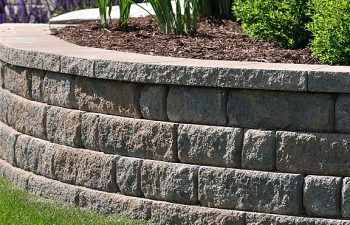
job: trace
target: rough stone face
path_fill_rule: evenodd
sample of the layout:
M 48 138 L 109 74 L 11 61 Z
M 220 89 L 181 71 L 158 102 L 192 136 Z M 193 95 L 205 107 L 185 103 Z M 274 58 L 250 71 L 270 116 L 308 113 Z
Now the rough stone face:
M 134 158 L 125 157 L 121 157 L 118 161 L 116 167 L 116 181 L 120 191 L 122 194 L 130 196 L 137 196 L 141 197 L 142 195 L 141 184 L 141 168 L 143 160 L 138 159 Z
M 184 163 L 215 166 L 240 168 L 241 154 L 243 135 L 242 129 L 234 128 L 195 125 L 181 125 L 179 127 L 177 147 L 180 161 Z
M 350 179 L 349 177 L 345 177 L 343 180 L 341 198 L 341 213 L 342 217 L 346 219 L 350 219 Z
M 2 123 L 0 123 L 0 158 L 13 165 L 15 165 L 15 154 L 14 156 L 15 150 L 15 144 L 16 140 L 20 134 L 21 133 L 19 133 L 13 129 Z
M 236 211 L 224 210 L 203 207 L 182 205 L 178 204 L 169 203 L 153 201 L 152 205 L 152 209 L 151 222 L 155 224 L 170 224 L 193 225 L 245 225 L 245 213 Z
M 78 75 L 88 77 L 92 77 L 93 75 L 93 61 L 91 60 L 78 57 L 62 56 L 61 57 L 61 62 L 60 60 L 61 67 L 61 71 L 59 72 L 64 73 Z
M 100 115 L 99 130 L 99 144 L 100 148 L 103 152 L 107 153 L 140 158 L 177 162 L 176 140 L 177 125 L 172 123 L 150 121 L 111 116 Z
M 151 206 L 152 202 L 146 199 L 139 198 L 133 197 L 125 196 L 118 194 L 107 193 L 93 190 L 89 190 L 85 189 L 80 193 L 79 198 L 79 206 L 86 209 L 96 211 L 105 214 L 119 214 L 127 217 L 131 219 L 135 219 L 144 220 L 150 219 L 151 215 Z
M 46 128 L 47 132 L 47 139 L 52 142 L 73 147 L 82 147 L 81 132 L 81 119 L 83 112 L 75 110 L 71 110 L 58 107 L 51 107 L 47 112 Z
M 43 89 L 43 81 L 45 76 L 45 72 L 41 70 L 33 70 L 31 74 L 31 96 L 33 100 L 38 101 L 42 101 L 43 99 L 42 91 Z
M 199 167 L 190 165 L 182 164 L 169 163 L 156 161 L 145 160 L 142 165 L 141 174 L 141 188 L 143 192 L 145 197 L 151 199 L 168 201 L 177 203 L 188 204 L 196 204 L 198 201 L 197 193 L 198 189 L 197 184 L 198 171 Z
M 74 77 L 71 75 L 61 74 L 59 73 L 47 72 L 44 78 L 42 86 L 42 93 L 43 101 L 48 104 L 69 108 L 72 108 L 74 103 Z
M 99 136 L 99 132 L 98 128 L 99 126 L 100 117 L 98 114 L 88 113 L 83 113 L 82 116 L 81 129 L 81 133 L 82 145 L 86 148 L 92 150 L 100 151 L 99 140 L 98 142 Z
M 330 72 L 322 71 L 310 71 L 308 74 L 308 89 L 309 91 L 320 92 L 327 92 L 346 93 L 350 93 L 350 77 L 348 72 L 334 72 L 328 71 Z
M 0 61 L 0 88 L 4 88 L 3 83 L 3 77 L 4 69 L 4 65 L 2 61 Z
M 29 173 L 25 171 L 12 166 L 6 162 L 0 159 L 0 175 L 8 179 L 14 185 L 24 190 L 27 189 L 28 180 L 30 175 Z
M 168 90 L 167 86 L 163 85 L 146 85 L 142 87 L 141 91 L 140 104 L 140 108 L 143 118 L 147 119 L 156 120 L 167 120 L 166 105 L 167 94 Z
M 303 177 L 302 175 L 263 172 L 209 167 L 201 167 L 199 173 L 198 195 L 201 205 L 210 207 L 242 210 L 271 213 L 293 215 L 297 215 L 301 214 L 302 208 L 302 199 Z
M 30 81 L 31 73 L 30 69 L 15 66 L 5 65 L 4 68 L 3 78 L 4 84 L 4 88 L 12 92 L 25 98 L 30 99 L 31 97 L 31 92 Z
M 271 131 L 253 130 L 247 130 L 244 135 L 243 147 L 242 152 L 242 168 L 249 169 L 267 171 L 274 171 L 275 167 L 275 145 L 276 141 L 275 132 Z
M 226 104 L 227 96 L 225 90 L 221 89 L 211 88 L 191 87 L 171 86 L 169 90 L 167 101 L 167 114 L 170 121 L 189 123 L 194 123 L 214 125 L 225 125 L 227 120 L 226 111 Z
M 304 186 L 303 200 L 305 212 L 308 216 L 327 217 L 340 217 L 341 194 L 341 190 L 342 180 L 340 177 L 314 176 L 306 176 Z
M 131 117 L 140 118 L 139 102 L 140 92 L 140 88 L 134 83 L 111 81 L 113 80 L 105 80 L 82 77 L 77 76 L 76 79 L 75 89 L 76 107 L 81 110 L 116 115 Z
M 229 94 L 227 109 L 229 120 L 229 125 L 241 127 L 275 129 L 292 130 L 300 130 L 322 132 L 332 132 L 334 127 L 334 106 L 333 97 L 329 94 L 313 94 L 290 92 L 279 92 L 250 90 L 231 90 Z
M 282 132 L 276 132 L 277 140 L 276 167 L 278 171 L 284 172 L 308 174 L 321 175 L 350 176 L 350 170 L 349 166 L 350 156 L 350 135 L 334 134 L 312 133 Z
M 347 95 L 343 94 L 339 96 L 338 96 L 336 100 L 335 111 L 335 131 L 342 133 L 350 133 L 350 96 L 348 93 Z
M 9 91 L 2 89 L 1 90 L 1 96 L 2 101 L 0 101 L 0 114 L 2 118 L 1 119 L 2 121 L 12 127 L 15 127 L 16 118 L 14 114 L 15 112 L 16 104 L 17 106 L 20 98 L 20 97 L 9 92 Z
M 81 149 L 74 149 L 69 147 L 63 146 L 57 146 L 54 161 L 55 174 L 58 180 L 62 182 L 84 186 L 89 188 L 101 190 L 110 192 L 114 192 L 117 190 L 116 181 L 116 162 L 119 156 L 106 155 L 102 153 Z

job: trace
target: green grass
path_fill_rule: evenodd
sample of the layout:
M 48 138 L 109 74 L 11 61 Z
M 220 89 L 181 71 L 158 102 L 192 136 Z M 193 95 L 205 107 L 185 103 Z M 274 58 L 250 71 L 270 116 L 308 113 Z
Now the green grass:
M 62 225 L 81 225 L 85 224 L 92 225 L 136 225 L 144 225 L 148 223 L 137 221 L 133 221 L 114 215 L 103 215 L 79 210 L 78 208 L 65 206 L 63 204 L 52 201 L 39 198 L 36 197 L 11 185 L 11 183 L 2 177 L 0 177 L 0 224 L 3 225 L 9 224 L 10 225 L 55 225 L 53 224 Z

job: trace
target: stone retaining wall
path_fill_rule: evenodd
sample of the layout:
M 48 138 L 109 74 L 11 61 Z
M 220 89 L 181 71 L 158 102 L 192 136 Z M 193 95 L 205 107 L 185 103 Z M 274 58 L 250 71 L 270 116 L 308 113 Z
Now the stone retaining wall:
M 78 51 L 81 57 L 68 55 L 52 47 L 50 52 L 34 51 L 15 38 L 20 34 L 28 36 L 26 28 L 21 28 L 13 33 L 0 34 L 3 41 L 0 46 L 0 173 L 21 187 L 41 196 L 61 200 L 81 207 L 106 213 L 119 213 L 133 218 L 150 220 L 157 224 L 236 224 L 240 225 L 269 224 L 350 224 L 350 127 L 350 99 L 345 82 L 350 79 L 350 74 L 344 75 L 347 68 L 320 66 L 305 66 L 305 70 L 298 71 L 263 68 L 270 64 L 247 64 L 242 69 L 216 66 L 201 67 L 177 65 L 165 57 L 163 64 L 149 62 L 160 58 L 148 58 L 131 62 L 132 53 L 125 53 L 124 58 L 107 60 L 93 59 L 84 48 L 73 46 L 72 52 Z M 60 41 L 40 31 L 33 36 L 40 39 L 60 45 Z M 326 71 L 332 68 L 344 71 L 339 73 Z M 327 83 L 340 86 L 335 91 Z M 87 50 L 95 51 L 102 55 L 103 50 Z M 317 73 L 317 68 L 325 69 Z

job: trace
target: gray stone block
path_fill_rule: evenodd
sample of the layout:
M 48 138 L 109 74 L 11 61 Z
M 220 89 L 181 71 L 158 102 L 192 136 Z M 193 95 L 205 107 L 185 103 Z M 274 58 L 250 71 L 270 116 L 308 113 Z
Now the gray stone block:
M 203 207 L 183 205 L 163 202 L 154 201 L 152 204 L 152 209 L 151 222 L 155 224 L 170 224 L 193 225 L 245 225 L 245 213 L 236 211 L 228 210 L 223 210 Z
M 47 139 L 52 142 L 73 147 L 82 147 L 81 132 L 81 119 L 83 112 L 75 110 L 66 109 L 58 107 L 50 107 L 47 112 L 46 126 L 47 134 Z
M 194 123 L 214 125 L 225 125 L 227 121 L 226 110 L 226 105 L 227 97 L 225 89 L 210 88 L 192 87 L 171 86 L 169 90 L 167 101 L 167 114 L 170 121 L 180 122 L 187 123 Z
M 113 193 L 108 193 L 92 190 L 84 189 L 79 196 L 79 206 L 86 209 L 99 212 L 105 214 L 118 214 L 133 219 L 145 220 L 150 219 L 151 215 L 151 206 L 152 202 L 146 199 L 131 197 Z
M 310 216 L 323 217 L 340 217 L 341 195 L 341 190 L 342 180 L 340 177 L 314 176 L 305 176 L 304 186 L 303 201 L 304 208 L 306 215 Z
M 118 156 L 106 155 L 102 153 L 81 149 L 74 149 L 69 147 L 56 145 L 56 152 L 54 162 L 55 174 L 57 179 L 62 182 L 79 185 L 90 188 L 100 190 L 111 192 L 117 191 L 116 180 L 116 161 L 118 160 Z
M 310 71 L 308 74 L 308 89 L 309 91 L 318 92 L 325 92 L 346 93 L 350 93 L 350 74 L 347 72 L 334 72 L 328 71 L 330 72 L 322 71 Z
M 116 181 L 120 191 L 122 194 L 130 196 L 137 196 L 141 197 L 143 194 L 141 188 L 141 168 L 143 160 L 137 159 L 138 158 L 121 157 L 118 161 L 116 167 Z
M 15 111 L 17 105 L 20 100 L 20 97 L 9 92 L 9 91 L 2 89 L 1 90 L 2 96 L 2 101 L 0 101 L 0 114 L 2 118 L 2 121 L 12 127 L 15 127 L 16 120 Z
M 234 128 L 220 127 L 196 125 L 181 125 L 179 127 L 177 147 L 180 161 L 184 163 L 215 166 L 240 168 L 241 154 L 243 135 L 242 129 Z
M 147 198 L 158 200 L 170 201 L 170 202 L 186 204 L 197 204 L 198 200 L 198 185 L 197 187 L 198 171 L 199 167 L 190 165 L 182 164 L 169 163 L 156 161 L 145 160 L 142 165 L 141 174 L 141 188 L 144 195 Z
M 82 145 L 86 148 L 92 150 L 100 151 L 99 140 L 99 125 L 100 117 L 98 114 L 88 113 L 83 113 L 82 116 L 81 129 L 81 133 Z
M 341 197 L 341 213 L 342 217 L 346 219 L 350 219 L 350 178 L 348 177 L 344 177 L 346 178 L 343 178 L 342 190 Z
M 332 132 L 334 128 L 334 102 L 333 97 L 329 94 L 315 94 L 291 92 L 279 92 L 250 90 L 231 90 L 229 94 L 227 109 L 229 120 L 229 125 L 239 127 L 258 128 L 275 129 L 312 131 L 319 132 Z
M 3 78 L 4 68 L 4 64 L 0 59 L 0 88 L 4 88 L 3 83 Z
M 313 133 L 281 132 L 276 132 L 277 140 L 276 165 L 277 170 L 283 172 L 296 173 L 320 175 L 350 176 L 350 170 L 349 166 L 350 156 L 349 152 L 350 150 L 350 135 L 333 134 Z
M 77 76 L 76 78 L 75 89 L 76 107 L 81 110 L 101 113 L 131 117 L 140 118 L 141 116 L 139 107 L 140 89 L 136 83 L 120 82 L 109 80 L 95 79 Z
M 335 107 L 335 131 L 341 133 L 350 133 L 350 96 L 348 93 L 347 95 L 343 94 L 337 97 Z
M 31 85 L 30 87 L 31 70 L 27 68 L 19 67 L 15 66 L 11 66 L 8 64 L 4 66 L 3 79 L 4 84 L 4 88 L 10 91 L 15 94 L 19 95 L 25 98 L 30 99 L 31 97 Z
M 4 160 L 12 165 L 15 165 L 15 143 L 17 139 L 20 134 L 15 130 L 2 123 L 0 123 L 0 158 Z
M 140 108 L 143 118 L 147 119 L 156 120 L 167 120 L 166 105 L 167 94 L 168 90 L 167 86 L 163 85 L 146 85 L 142 87 L 141 91 L 140 104 Z
M 39 70 L 33 70 L 31 74 L 31 98 L 36 101 L 43 101 L 43 97 L 42 93 L 43 89 L 43 83 L 45 75 L 45 71 Z
M 43 97 L 42 101 L 48 104 L 58 106 L 69 108 L 72 108 L 74 103 L 75 98 L 74 95 L 74 77 L 71 75 L 56 73 L 50 72 L 46 72 L 46 74 L 43 81 L 42 88 L 42 97 Z
M 27 189 L 28 180 L 30 176 L 30 173 L 27 172 L 18 168 L 12 166 L 6 162 L 0 159 L 0 175 L 6 178 L 14 185 L 24 190 Z
M 276 141 L 275 132 L 271 131 L 253 130 L 247 130 L 244 135 L 243 147 L 242 152 L 242 168 L 249 169 L 267 171 L 275 171 L 275 155 L 276 149 L 275 151 L 276 145 L 275 147 Z
M 176 146 L 177 124 L 171 123 L 142 120 L 111 116 L 100 115 L 99 130 L 99 145 L 101 150 L 106 153 L 115 154 L 126 156 L 141 158 L 175 162 L 178 161 L 177 156 Z
M 202 206 L 231 209 L 270 213 L 294 215 L 300 215 L 302 211 L 302 200 L 303 176 L 296 174 L 288 174 L 264 172 L 243 170 L 229 169 L 209 167 L 201 167 L 199 173 L 198 195 Z
M 93 61 L 88 59 L 81 58 L 81 57 L 61 56 L 60 64 L 61 68 L 60 72 L 62 73 L 78 75 L 88 77 L 93 77 Z

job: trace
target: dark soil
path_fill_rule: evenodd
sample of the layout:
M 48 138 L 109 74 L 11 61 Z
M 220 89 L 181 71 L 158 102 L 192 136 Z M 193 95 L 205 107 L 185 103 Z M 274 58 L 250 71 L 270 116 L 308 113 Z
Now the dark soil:
M 128 30 L 122 30 L 118 28 L 118 21 L 112 21 L 111 25 L 107 28 L 103 28 L 96 22 L 85 23 L 78 26 L 68 26 L 54 31 L 53 34 L 65 40 L 79 45 L 106 49 L 155 55 L 202 59 L 250 61 L 288 63 L 315 64 L 320 64 L 320 61 L 315 58 L 311 53 L 309 49 L 303 49 L 293 50 L 284 48 L 275 42 L 258 40 L 253 39 L 243 34 L 241 27 L 237 22 L 215 19 L 202 19 L 199 24 L 199 28 L 197 34 L 183 35 L 164 35 L 158 31 L 157 25 L 154 17 L 149 16 L 142 18 L 132 18 Z

